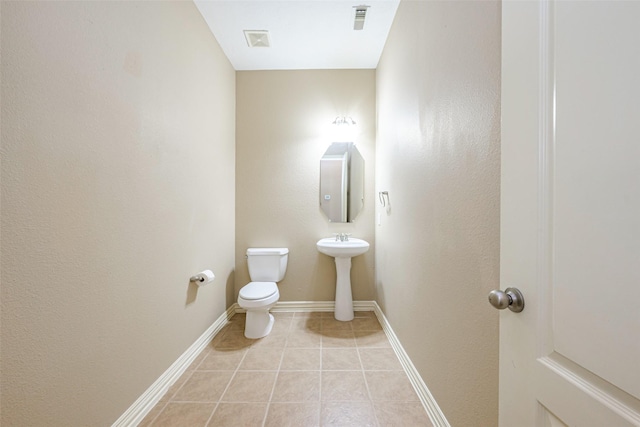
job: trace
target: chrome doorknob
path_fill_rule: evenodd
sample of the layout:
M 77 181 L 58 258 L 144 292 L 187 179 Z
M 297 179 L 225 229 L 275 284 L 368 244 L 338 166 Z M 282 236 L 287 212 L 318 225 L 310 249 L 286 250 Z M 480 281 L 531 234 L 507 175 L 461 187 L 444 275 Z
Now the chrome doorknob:
M 524 298 L 521 292 L 516 288 L 507 288 L 504 292 L 500 290 L 494 290 L 489 293 L 488 298 L 491 305 L 496 308 L 501 310 L 507 308 L 516 313 L 523 311 L 524 307 Z

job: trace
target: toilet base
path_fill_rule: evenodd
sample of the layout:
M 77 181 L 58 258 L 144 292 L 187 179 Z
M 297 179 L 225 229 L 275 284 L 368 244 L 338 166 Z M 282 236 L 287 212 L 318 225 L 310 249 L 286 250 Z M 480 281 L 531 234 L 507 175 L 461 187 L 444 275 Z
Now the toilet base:
M 244 334 L 246 338 L 253 339 L 263 338 L 271 332 L 274 322 L 274 316 L 267 310 L 247 310 L 246 315 L 245 329 Z

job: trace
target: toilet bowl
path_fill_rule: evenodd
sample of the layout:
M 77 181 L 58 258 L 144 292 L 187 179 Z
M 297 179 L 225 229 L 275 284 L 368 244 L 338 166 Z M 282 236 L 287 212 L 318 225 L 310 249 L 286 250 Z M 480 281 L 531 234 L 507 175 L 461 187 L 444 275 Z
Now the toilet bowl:
M 269 312 L 279 299 L 279 292 L 276 282 L 282 280 L 286 271 L 288 252 L 288 248 L 248 248 L 247 257 L 250 277 L 253 281 L 244 286 L 239 292 L 238 303 L 242 308 L 246 309 L 245 338 L 256 339 L 266 336 L 271 332 L 274 322 L 274 317 Z
M 274 324 L 274 317 L 269 312 L 279 299 L 279 292 L 275 282 L 250 282 L 241 289 L 238 300 L 239 305 L 247 310 L 245 328 L 245 337 L 253 339 L 261 338 L 269 334 Z

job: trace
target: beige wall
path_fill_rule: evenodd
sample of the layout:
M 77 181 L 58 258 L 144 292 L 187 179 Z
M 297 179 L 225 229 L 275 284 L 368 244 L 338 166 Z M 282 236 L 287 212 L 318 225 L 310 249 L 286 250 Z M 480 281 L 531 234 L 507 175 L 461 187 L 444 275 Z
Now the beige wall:
M 377 190 L 389 190 L 391 209 L 376 208 L 382 215 L 382 225 L 376 229 L 376 285 L 380 304 L 406 350 L 450 422 L 454 426 L 497 426 L 498 312 L 487 303 L 486 294 L 499 285 L 499 242 L 500 6 L 499 2 L 402 1 L 377 71 L 378 135 L 376 145 Z
M 2 394 L 2 426 L 87 426 L 110 425 L 204 332 L 232 301 L 234 257 L 234 154 L 235 74 L 192 2 L 2 2 L 2 10 Z M 188 282 L 190 275 L 209 267 L 217 274 L 215 282 L 196 291 Z
M 279 286 L 282 301 L 329 301 L 335 298 L 335 265 L 333 259 L 317 252 L 315 242 L 336 232 L 349 232 L 372 243 L 370 253 L 353 259 L 352 285 L 354 300 L 375 300 L 373 272 L 374 254 L 374 198 L 375 70 L 313 70 L 308 71 L 262 71 L 237 73 L 236 182 L 236 292 L 249 281 L 245 253 L 247 247 L 286 247 L 290 249 L 288 271 Z M 320 159 L 325 150 L 336 137 L 332 122 L 336 115 L 350 115 L 357 123 L 352 138 L 365 159 L 365 207 L 355 223 L 342 224 L 330 223 L 319 207 L 319 181 Z

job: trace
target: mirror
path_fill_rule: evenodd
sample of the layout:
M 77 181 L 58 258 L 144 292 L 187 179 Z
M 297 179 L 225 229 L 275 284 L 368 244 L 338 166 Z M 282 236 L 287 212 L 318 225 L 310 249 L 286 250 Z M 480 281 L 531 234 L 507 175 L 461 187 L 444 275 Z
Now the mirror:
M 322 210 L 327 216 L 330 222 L 353 222 L 362 209 L 364 202 L 364 159 L 352 142 L 334 142 L 323 155 L 320 162 L 320 205 Z

